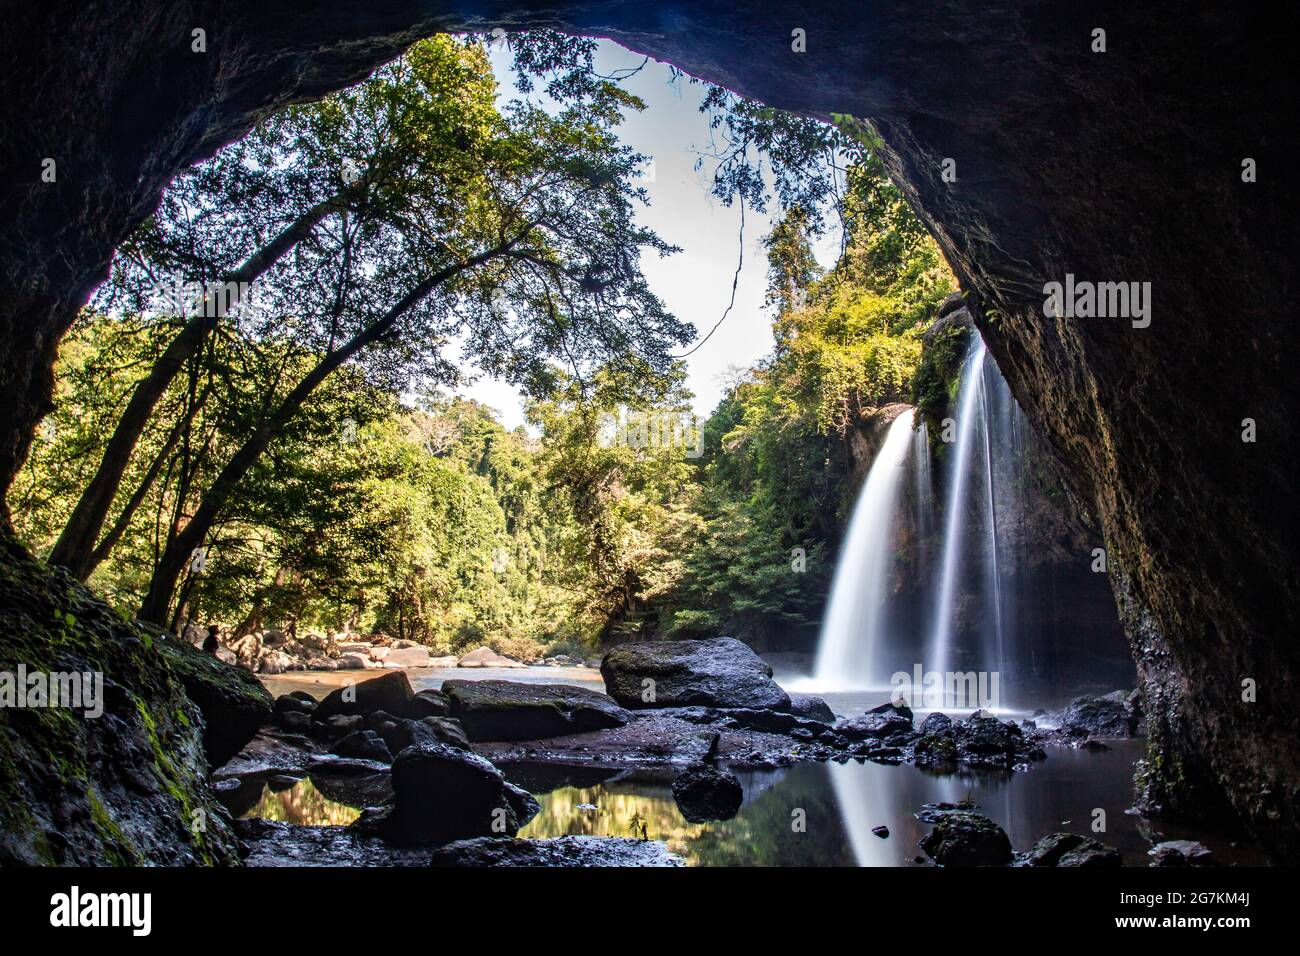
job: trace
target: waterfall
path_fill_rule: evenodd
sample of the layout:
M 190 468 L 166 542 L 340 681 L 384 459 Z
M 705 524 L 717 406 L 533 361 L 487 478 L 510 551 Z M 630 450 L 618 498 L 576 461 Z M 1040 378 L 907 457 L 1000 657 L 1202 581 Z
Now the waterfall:
M 820 636 L 813 678 L 822 689 L 886 686 L 892 671 L 881 672 L 881 654 L 886 636 L 884 610 L 894 547 L 893 536 L 895 513 L 898 507 L 905 461 L 911 440 L 913 413 L 909 408 L 894 421 L 872 465 L 856 503 L 833 580 L 830 599 Z
M 988 362 L 983 362 L 979 370 L 985 457 L 985 467 L 987 538 L 988 543 L 986 570 L 992 595 L 996 666 L 1000 673 L 1004 668 L 1004 638 L 997 516 L 994 498 L 994 472 L 992 448 L 992 434 L 996 421 L 989 409 L 989 390 L 986 378 Z
M 970 473 L 979 398 L 983 390 L 981 368 L 987 351 L 982 340 L 976 333 L 973 345 L 962 370 L 956 422 L 957 432 L 955 446 L 950 450 L 948 492 L 944 510 L 945 525 L 940 576 L 928 659 L 924 670 L 944 674 L 951 670 L 950 656 L 953 608 L 958 591 L 967 483 Z

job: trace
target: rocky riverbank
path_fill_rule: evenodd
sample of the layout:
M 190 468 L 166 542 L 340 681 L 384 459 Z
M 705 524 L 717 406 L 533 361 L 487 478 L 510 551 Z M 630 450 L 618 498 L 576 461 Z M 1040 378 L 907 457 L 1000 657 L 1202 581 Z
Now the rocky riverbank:
M 270 718 L 241 752 L 215 773 L 215 786 L 238 816 L 260 781 L 280 776 L 349 781 L 373 796 L 373 803 L 345 833 L 315 833 L 316 828 L 239 825 L 247 863 L 291 862 L 294 832 L 327 858 L 367 860 L 391 847 L 395 866 L 410 858 L 411 847 L 429 849 L 457 841 L 496 840 L 514 835 L 539 808 L 529 793 L 505 781 L 497 767 L 518 761 L 593 768 L 679 767 L 673 794 L 688 820 L 726 819 L 737 812 L 744 795 L 731 768 L 776 768 L 807 761 L 913 763 L 944 774 L 979 767 L 1021 772 L 1046 757 L 1049 745 L 1105 749 L 1097 734 L 1133 729 L 1128 694 L 1078 700 L 1058 714 L 1042 715 L 1044 725 L 1002 720 L 990 713 L 930 714 L 919 722 L 906 704 L 886 704 L 858 714 L 837 715 L 820 698 L 788 694 L 772 680 L 770 667 L 738 640 L 713 640 L 626 645 L 606 655 L 600 668 L 610 694 L 572 685 L 450 679 L 439 689 L 414 690 L 401 670 L 337 688 L 320 700 L 300 691 L 277 698 Z M 545 848 L 487 846 L 440 853 L 445 864 L 487 859 L 563 862 L 565 855 L 611 863 L 671 862 L 658 851 L 623 849 L 619 844 L 554 843 Z
M 481 668 L 516 669 L 538 664 L 555 667 L 581 666 L 585 661 L 563 654 L 525 661 L 503 655 L 484 645 L 463 654 L 440 654 L 434 649 L 410 640 L 398 639 L 385 634 L 331 633 L 307 632 L 301 635 L 277 627 L 239 636 L 232 634 L 229 629 L 218 629 L 216 648 L 210 652 L 224 662 L 237 665 L 255 674 L 272 675 L 306 671 L 321 672 L 410 668 Z M 201 646 L 207 638 L 206 631 L 192 625 L 185 629 L 183 640 L 194 646 Z M 590 659 L 589 666 L 599 667 L 599 659 Z

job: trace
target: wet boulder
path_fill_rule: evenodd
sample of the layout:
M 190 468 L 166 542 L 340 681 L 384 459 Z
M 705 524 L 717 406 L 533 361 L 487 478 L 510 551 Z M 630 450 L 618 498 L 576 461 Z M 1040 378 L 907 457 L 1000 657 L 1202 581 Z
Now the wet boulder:
M 772 668 L 745 644 L 732 638 L 721 637 L 716 639 L 629 643 L 614 648 L 603 657 L 600 669 L 609 695 L 622 706 L 632 708 L 703 706 L 708 707 L 789 710 L 791 703 L 789 696 L 772 679 Z
M 469 749 L 470 743 L 462 726 L 456 719 L 448 718 L 429 717 L 419 720 L 400 720 L 387 723 L 377 730 L 391 751 L 396 755 L 409 747 L 417 747 L 432 744 L 443 744 L 462 749 Z
M 318 741 L 327 742 L 337 741 L 350 734 L 363 729 L 364 718 L 360 715 L 348 715 L 338 714 L 323 720 L 314 720 L 311 724 L 310 735 Z
M 369 730 L 358 730 L 340 739 L 331 748 L 331 752 L 339 756 L 357 759 L 372 760 L 391 764 L 393 755 L 386 743 L 376 732 Z
M 1216 865 L 1212 852 L 1205 846 L 1199 842 L 1184 840 L 1172 840 L 1156 844 L 1148 853 L 1152 859 L 1150 865 L 1154 867 L 1199 867 Z
M 913 747 L 914 760 L 918 766 L 932 768 L 950 767 L 957 761 L 958 753 L 955 739 L 951 731 L 935 731 L 922 734 Z
M 953 732 L 958 753 L 961 759 L 969 763 L 1010 766 L 1016 762 L 1018 750 L 1022 748 L 1023 732 L 1015 724 L 1004 722 L 984 711 L 977 711 L 969 717 L 954 723 Z
M 1012 848 L 1006 833 L 995 823 L 983 815 L 967 811 L 954 811 L 941 814 L 930 833 L 917 844 L 940 866 L 968 867 L 975 866 L 1004 866 L 1012 863 Z
M 177 676 L 187 695 L 197 706 L 203 717 L 202 741 L 210 768 L 217 769 L 241 750 L 256 734 L 260 726 L 270 720 L 273 712 L 273 703 L 270 693 L 248 670 L 221 661 L 183 641 L 160 636 L 154 645 L 166 660 L 171 672 Z
M 363 715 L 376 711 L 383 711 L 393 714 L 404 714 L 414 693 L 404 671 L 394 670 L 381 676 L 336 688 L 321 701 L 313 715 L 316 720 L 323 721 L 335 715 Z
M 445 717 L 450 715 L 450 699 L 439 690 L 425 689 L 415 693 L 409 701 L 405 710 L 401 715 L 411 719 L 421 719 L 425 717 Z
M 911 724 L 914 719 L 914 713 L 908 705 L 905 700 L 900 699 L 896 701 L 889 701 L 881 704 L 866 711 L 869 714 L 894 714 L 904 717 Z
M 1137 731 L 1139 716 L 1131 701 L 1131 693 L 1121 690 L 1102 696 L 1083 696 L 1075 698 L 1067 707 L 1051 715 L 1049 719 L 1061 729 L 1067 731 L 1074 730 L 1085 731 L 1087 735 L 1106 737 L 1133 737 Z
M 843 720 L 835 724 L 835 732 L 852 741 L 873 740 L 883 740 L 901 733 L 909 733 L 913 730 L 911 716 L 905 716 L 890 709 L 885 712 L 869 712 L 860 716 Z
M 507 783 L 499 770 L 485 758 L 461 749 L 439 744 L 408 748 L 398 755 L 392 766 L 393 803 L 377 812 L 366 813 L 355 825 L 363 832 L 375 832 L 396 845 L 442 844 L 479 836 L 512 837 L 540 808 L 531 795 Z
M 737 777 L 729 771 L 704 763 L 694 763 L 678 776 L 672 785 L 673 797 L 682 814 L 689 822 L 696 823 L 731 819 L 736 815 L 743 801 L 743 789 Z
M 1122 858 L 1119 851 L 1096 840 L 1072 833 L 1058 832 L 1044 837 L 1037 842 L 1034 847 L 1020 858 L 1017 865 L 1037 867 L 1117 867 L 1122 865 Z
M 499 680 L 470 681 L 464 680 L 447 680 L 442 689 L 448 700 L 450 715 L 459 721 L 471 741 L 515 741 L 543 739 L 623 726 L 631 716 L 609 696 L 585 688 L 569 685 L 536 684 Z
M 919 728 L 920 733 L 924 734 L 952 732 L 953 720 L 947 715 L 937 711 L 929 714 L 922 722 Z
M 822 698 L 812 695 L 790 694 L 790 713 L 801 718 L 827 723 L 832 723 L 836 720 L 835 715 L 827 703 Z

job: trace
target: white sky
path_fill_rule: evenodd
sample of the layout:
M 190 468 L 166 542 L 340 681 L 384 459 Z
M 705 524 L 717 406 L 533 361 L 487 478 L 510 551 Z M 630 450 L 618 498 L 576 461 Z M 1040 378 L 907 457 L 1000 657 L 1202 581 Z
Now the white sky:
M 704 87 L 683 79 L 672 85 L 668 66 L 652 61 L 622 86 L 644 99 L 648 109 L 630 114 L 619 129 L 622 140 L 653 160 L 654 178 L 644 183 L 652 201 L 639 209 L 638 220 L 683 250 L 665 259 L 645 257 L 642 264 L 651 288 L 678 317 L 694 324 L 700 336 L 705 335 L 727 308 L 738 255 L 739 208 L 727 208 L 709 194 L 711 169 L 694 170 L 699 151 L 709 144 L 708 118 L 698 110 Z M 761 241 L 771 227 L 771 218 L 749 209 L 745 212 L 744 263 L 732 312 L 705 345 L 687 359 L 688 385 L 695 395 L 695 413 L 707 417 L 723 394 L 722 374 L 731 366 L 749 367 L 769 352 L 773 344 L 770 313 L 763 308 L 767 264 Z M 507 429 L 523 424 L 522 404 L 516 388 L 484 376 L 458 392 L 495 408 Z M 608 41 L 602 41 L 595 66 L 603 74 L 640 65 L 642 58 Z M 513 85 L 508 50 L 495 50 L 492 59 L 504 100 L 519 96 Z M 832 265 L 839 249 L 839 235 L 832 230 L 814 252 L 823 265 Z M 677 350 L 685 353 L 699 340 Z

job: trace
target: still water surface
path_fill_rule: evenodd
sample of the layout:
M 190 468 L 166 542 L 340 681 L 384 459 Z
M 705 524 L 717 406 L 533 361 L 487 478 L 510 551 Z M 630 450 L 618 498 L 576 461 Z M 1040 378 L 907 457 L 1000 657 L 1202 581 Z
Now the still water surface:
M 746 793 L 743 806 L 734 820 L 697 825 L 684 820 L 670 794 L 674 770 L 623 770 L 531 764 L 502 764 L 506 777 L 537 795 L 542 811 L 520 833 L 521 837 L 542 838 L 573 834 L 627 837 L 644 822 L 646 837 L 661 840 L 693 866 L 917 866 L 917 842 L 930 828 L 913 815 L 924 803 L 970 800 L 1007 831 L 1015 850 L 1027 849 L 1044 834 L 1064 830 L 1093 835 L 1123 852 L 1126 865 L 1145 866 L 1153 839 L 1196 838 L 1210 846 L 1223 863 L 1258 864 L 1264 861 L 1257 852 L 1218 835 L 1167 828 L 1155 833 L 1151 824 L 1131 813 L 1133 764 L 1142 752 L 1142 741 L 1114 741 L 1110 750 L 1100 753 L 1052 748 L 1047 759 L 1026 773 L 995 772 L 938 776 L 911 767 L 856 762 L 800 765 L 772 770 L 736 770 Z M 277 791 L 269 786 L 240 814 L 320 825 L 344 825 L 355 816 L 356 808 L 383 796 L 381 789 L 343 788 L 319 780 L 329 797 L 307 779 Z M 1105 832 L 1092 831 L 1097 810 L 1104 811 Z M 873 827 L 888 826 L 888 839 L 872 834 Z

